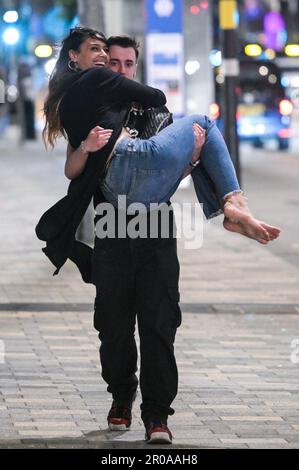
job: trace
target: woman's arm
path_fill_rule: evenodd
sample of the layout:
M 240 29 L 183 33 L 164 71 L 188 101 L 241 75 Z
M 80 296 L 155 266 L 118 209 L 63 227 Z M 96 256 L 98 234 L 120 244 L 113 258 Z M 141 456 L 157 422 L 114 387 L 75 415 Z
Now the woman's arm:
M 145 107 L 159 107 L 166 104 L 166 98 L 164 94 L 161 90 L 145 85 L 143 85 L 133 80 L 127 78 L 106 68 L 95 68 L 89 70 L 81 76 L 77 83 L 82 88 L 90 93 L 94 100 L 96 100 L 98 96 L 102 103 L 104 101 L 108 104 L 119 102 L 129 103 L 133 101 L 140 103 Z
M 113 131 L 110 129 L 104 129 L 99 126 L 97 126 L 91 130 L 87 137 L 75 151 L 68 142 L 67 153 L 67 157 L 65 165 L 65 176 L 70 180 L 74 179 L 80 175 L 83 171 L 86 165 L 87 160 L 90 152 L 94 152 L 100 149 L 105 146 L 108 142 L 111 136 Z

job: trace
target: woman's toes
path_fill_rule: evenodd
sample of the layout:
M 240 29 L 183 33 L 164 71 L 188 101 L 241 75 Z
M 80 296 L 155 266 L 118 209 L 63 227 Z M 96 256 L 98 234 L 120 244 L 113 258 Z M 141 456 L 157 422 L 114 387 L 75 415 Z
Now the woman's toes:
M 263 237 L 264 239 L 269 241 L 270 240 L 270 236 L 269 232 L 265 229 L 261 228 L 263 235 L 262 239 Z
M 265 245 L 268 243 L 268 240 L 262 239 L 257 239 L 258 242 Z
M 261 224 L 265 230 L 267 230 L 272 240 L 278 237 L 280 233 L 280 229 L 277 227 L 272 226 L 267 224 L 263 222 L 261 222 Z

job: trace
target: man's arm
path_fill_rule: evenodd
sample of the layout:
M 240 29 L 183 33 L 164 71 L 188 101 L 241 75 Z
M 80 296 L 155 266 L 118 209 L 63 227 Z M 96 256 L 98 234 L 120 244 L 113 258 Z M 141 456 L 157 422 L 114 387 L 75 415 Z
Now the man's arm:
M 68 142 L 67 151 L 67 157 L 65 165 L 65 176 L 70 180 L 74 179 L 80 175 L 83 171 L 86 165 L 87 160 L 90 152 L 94 152 L 100 149 L 105 146 L 108 142 L 112 134 L 112 129 L 104 129 L 99 126 L 97 126 L 91 130 L 87 137 L 75 151 Z

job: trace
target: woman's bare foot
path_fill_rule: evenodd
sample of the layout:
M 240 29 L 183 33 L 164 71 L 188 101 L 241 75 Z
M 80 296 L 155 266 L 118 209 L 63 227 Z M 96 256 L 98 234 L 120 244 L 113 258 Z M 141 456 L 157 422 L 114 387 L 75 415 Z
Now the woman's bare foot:
M 263 238 L 258 238 L 250 236 L 247 232 L 246 234 L 246 232 L 241 224 L 237 222 L 232 222 L 228 219 L 225 216 L 223 223 L 224 228 L 230 231 L 235 232 L 248 237 L 254 239 L 260 243 L 265 245 L 269 242 L 268 241 Z
M 280 229 L 265 223 L 256 219 L 251 213 L 242 194 L 243 193 L 235 193 L 228 197 L 224 205 L 224 211 L 225 219 L 223 224 L 226 229 L 232 231 L 239 233 L 248 237 L 254 239 L 263 244 L 265 244 L 269 241 L 276 239 L 280 233 Z

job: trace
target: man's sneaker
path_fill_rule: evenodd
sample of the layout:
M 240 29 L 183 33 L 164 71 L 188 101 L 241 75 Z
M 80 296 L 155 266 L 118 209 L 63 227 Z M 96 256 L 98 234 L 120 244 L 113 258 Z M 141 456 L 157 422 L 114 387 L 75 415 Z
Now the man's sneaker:
M 108 426 L 111 431 L 124 431 L 129 429 L 131 425 L 132 417 L 132 406 L 134 401 L 136 397 L 136 394 L 134 394 L 133 399 L 126 403 L 120 403 L 115 400 L 114 399 L 111 408 L 107 417 Z
M 172 435 L 169 429 L 165 420 L 158 418 L 154 418 L 151 420 L 149 420 L 145 426 L 146 430 L 145 438 L 148 444 L 172 444 Z

